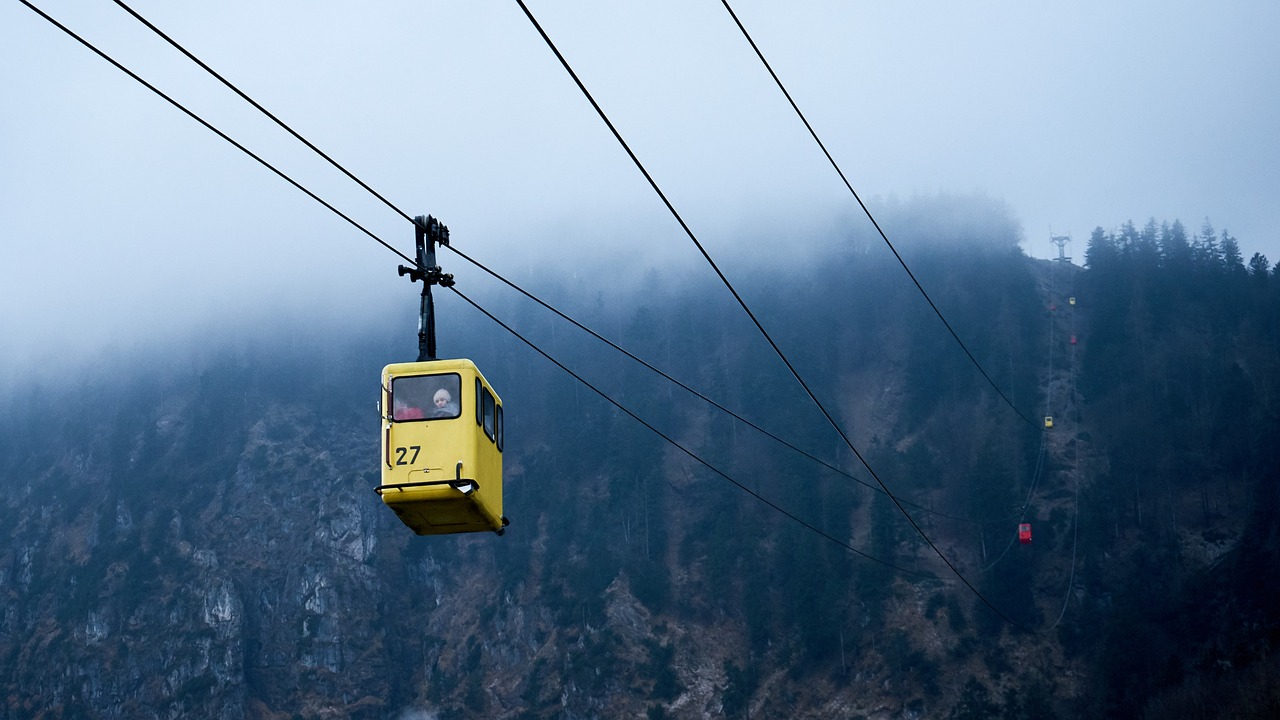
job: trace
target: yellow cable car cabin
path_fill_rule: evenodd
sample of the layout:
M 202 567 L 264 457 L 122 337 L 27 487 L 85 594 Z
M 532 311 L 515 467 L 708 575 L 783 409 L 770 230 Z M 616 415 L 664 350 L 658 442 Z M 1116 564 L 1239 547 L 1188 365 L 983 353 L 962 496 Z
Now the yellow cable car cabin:
M 419 535 L 491 531 L 501 535 L 508 522 L 503 513 L 502 453 L 503 445 L 503 414 L 501 401 L 470 359 L 449 359 L 386 365 L 382 373 L 381 408 L 382 420 L 382 481 L 376 492 L 410 529 Z
M 1053 428 L 1053 420 L 1052 416 L 1046 416 L 1044 419 L 1044 426 L 1047 430 Z

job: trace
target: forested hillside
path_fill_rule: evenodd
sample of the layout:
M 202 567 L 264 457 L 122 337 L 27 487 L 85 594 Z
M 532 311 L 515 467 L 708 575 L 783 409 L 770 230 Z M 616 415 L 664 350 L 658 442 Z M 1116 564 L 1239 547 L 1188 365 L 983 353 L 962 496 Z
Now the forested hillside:
M 648 275 L 637 292 L 588 274 L 527 278 L 537 295 L 741 417 L 729 415 L 510 293 L 467 293 L 585 380 L 584 385 L 446 292 L 440 298 L 442 354 L 472 357 L 502 395 L 506 411 L 506 535 L 414 537 L 378 499 L 378 373 L 383 363 L 413 359 L 415 298 L 361 331 L 328 332 L 326 323 L 220 338 L 210 346 L 105 356 L 95 366 L 0 392 L 0 710 L 5 717 L 438 718 L 1054 717 L 1229 716 L 1280 709 L 1273 652 L 1280 640 L 1276 438 L 1280 425 L 1280 280 L 1259 255 L 1246 265 L 1234 240 L 1208 225 L 1191 234 L 1178 222 L 1092 234 L 1082 266 L 1026 258 L 1002 209 L 964 215 L 918 203 L 890 216 L 912 270 L 951 326 L 949 330 L 883 247 L 842 237 L 814 257 L 775 267 L 732 267 L 745 299 L 851 442 L 846 445 L 724 290 L 701 269 Z M 1034 542 L 1017 543 L 1018 522 L 1033 524 Z
M 1128 222 L 1115 234 L 1093 231 L 1082 285 L 1095 305 L 1080 387 L 1089 407 L 1090 431 L 1105 450 L 1105 462 L 1092 482 L 1092 510 L 1081 526 L 1095 544 L 1087 557 L 1108 602 L 1082 608 L 1105 633 L 1095 674 L 1104 680 L 1110 707 L 1127 710 L 1142 707 L 1153 691 L 1162 695 L 1152 715 L 1242 716 L 1250 701 L 1264 702 L 1272 715 L 1277 703 L 1273 649 L 1280 640 L 1280 589 L 1275 582 L 1280 556 L 1274 522 L 1280 478 L 1273 439 L 1280 436 L 1277 380 L 1280 376 L 1280 278 L 1259 253 L 1244 264 L 1236 240 L 1224 231 L 1219 238 L 1207 219 L 1194 234 L 1180 224 L 1150 221 L 1141 229 Z M 1254 697 L 1261 688 L 1271 688 L 1264 701 Z

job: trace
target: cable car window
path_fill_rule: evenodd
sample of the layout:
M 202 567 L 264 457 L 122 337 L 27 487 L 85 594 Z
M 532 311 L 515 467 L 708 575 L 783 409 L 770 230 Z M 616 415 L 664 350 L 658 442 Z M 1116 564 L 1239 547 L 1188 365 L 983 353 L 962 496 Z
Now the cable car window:
M 482 391 L 483 423 L 484 432 L 490 440 L 495 440 L 495 426 L 496 404 L 495 399 L 491 392 L 485 387 Z
M 498 451 L 502 453 L 504 441 L 503 440 L 503 409 L 501 405 L 496 406 L 496 443 Z
M 455 373 L 435 375 L 405 376 L 393 378 L 392 384 L 393 420 L 398 421 L 449 419 L 460 417 L 460 376 Z
M 483 404 L 481 399 L 483 394 L 483 389 L 481 380 L 477 377 L 475 380 L 475 394 L 476 402 L 475 406 L 476 422 L 477 426 L 483 426 Z

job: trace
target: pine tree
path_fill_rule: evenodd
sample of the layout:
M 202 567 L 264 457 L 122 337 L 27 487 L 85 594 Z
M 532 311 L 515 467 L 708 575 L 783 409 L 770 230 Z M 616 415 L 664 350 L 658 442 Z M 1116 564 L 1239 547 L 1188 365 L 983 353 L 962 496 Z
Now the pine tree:
M 1268 278 L 1269 260 L 1265 255 L 1259 252 L 1255 252 L 1251 258 L 1248 265 L 1248 273 L 1257 280 L 1264 281 Z
M 1237 240 L 1233 237 L 1224 228 L 1220 243 L 1220 248 L 1222 259 L 1226 269 L 1229 274 L 1243 274 L 1245 270 L 1243 259 Z
M 1175 220 L 1172 225 L 1162 225 L 1161 240 L 1161 248 L 1163 257 L 1167 266 L 1173 269 L 1181 269 L 1189 265 L 1191 260 L 1191 247 L 1188 240 L 1185 228 L 1179 220 Z
M 1221 265 L 1222 260 L 1217 238 L 1215 231 L 1207 217 L 1206 217 L 1192 245 L 1192 254 L 1197 266 L 1206 269 L 1211 268 L 1215 269 Z
M 1159 228 L 1154 217 L 1151 217 L 1139 234 L 1135 250 L 1135 254 L 1142 267 L 1154 269 L 1158 264 L 1159 258 Z
M 1140 245 L 1140 236 L 1138 231 L 1132 220 L 1128 220 L 1121 227 L 1120 232 L 1116 239 L 1117 248 L 1122 255 L 1126 256 L 1130 256 L 1137 252 Z
M 1119 254 L 1114 237 L 1107 234 L 1102 227 L 1098 226 L 1092 232 L 1085 252 L 1085 266 L 1091 269 L 1109 269 L 1113 267 L 1118 258 Z

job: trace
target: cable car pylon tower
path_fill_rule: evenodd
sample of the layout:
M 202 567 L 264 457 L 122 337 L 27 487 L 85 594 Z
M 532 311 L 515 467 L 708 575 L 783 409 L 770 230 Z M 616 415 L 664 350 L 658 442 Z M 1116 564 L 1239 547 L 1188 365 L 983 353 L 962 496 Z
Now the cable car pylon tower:
M 421 297 L 418 338 L 419 351 L 417 362 L 436 360 L 435 314 L 431 289 L 435 284 L 447 288 L 454 286 L 453 275 L 444 273 L 436 263 L 436 244 L 449 245 L 448 227 L 430 215 L 414 217 L 415 233 L 416 267 L 398 266 L 398 275 L 403 276 L 408 275 L 412 282 L 423 282 Z
M 1051 235 L 1050 242 L 1058 246 L 1058 256 L 1056 261 L 1066 263 L 1071 261 L 1071 257 L 1065 254 L 1065 245 L 1071 241 L 1070 235 Z

